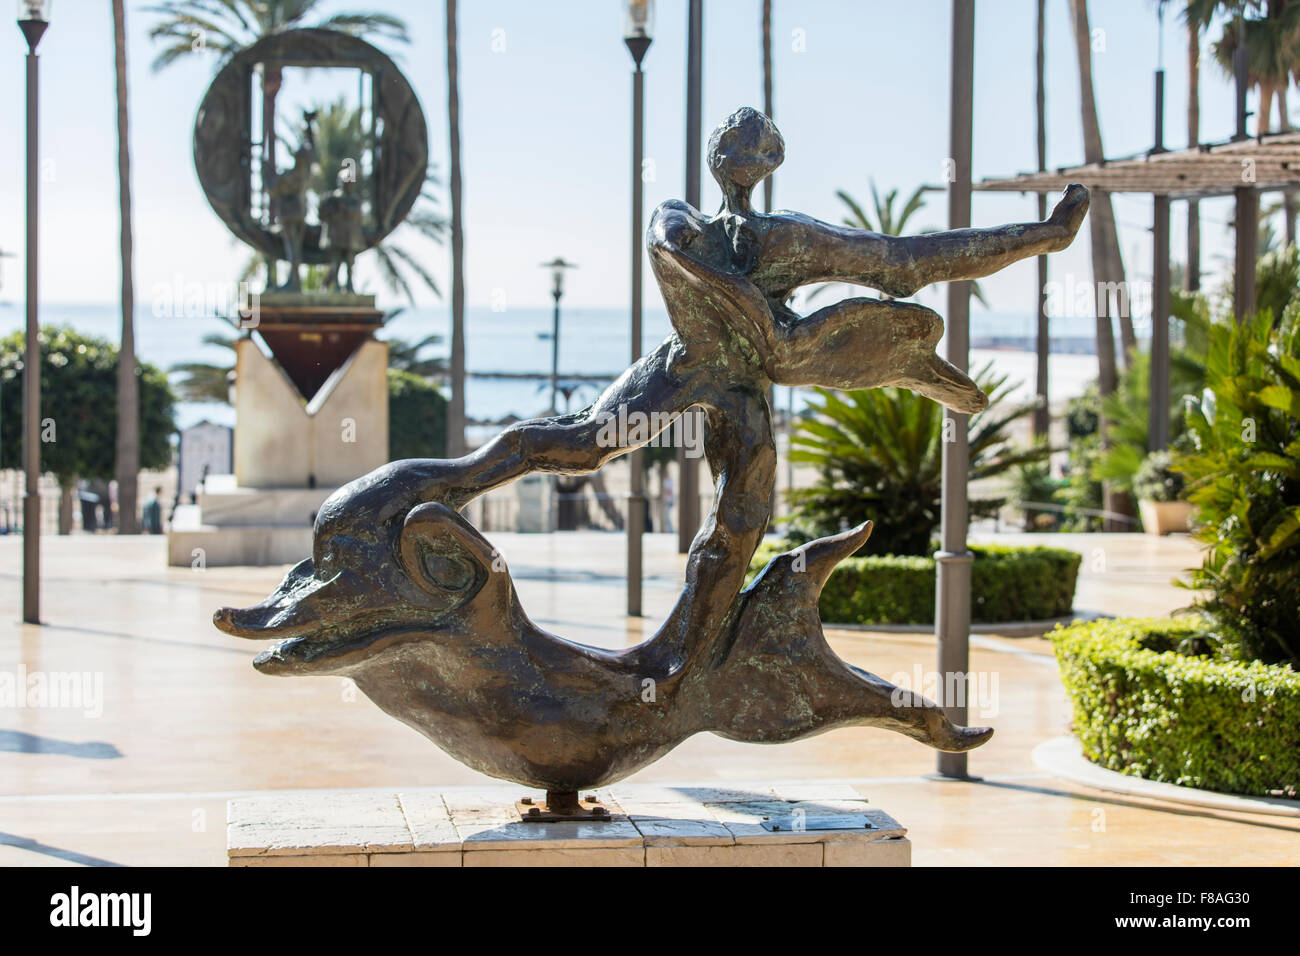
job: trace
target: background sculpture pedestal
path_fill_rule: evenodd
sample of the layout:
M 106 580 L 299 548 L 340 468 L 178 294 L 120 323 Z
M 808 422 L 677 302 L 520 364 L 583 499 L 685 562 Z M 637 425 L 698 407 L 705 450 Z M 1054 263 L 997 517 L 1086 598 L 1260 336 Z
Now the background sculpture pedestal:
M 609 823 L 522 823 L 514 801 L 538 793 L 511 786 L 443 790 L 275 793 L 231 800 L 228 806 L 228 862 L 236 866 L 911 866 L 911 844 L 902 825 L 845 785 L 793 784 L 733 789 L 644 785 L 618 785 L 593 791 L 614 816 Z
M 371 337 L 383 322 L 371 295 L 272 293 L 263 297 L 257 334 L 275 354 L 267 356 L 252 337 L 241 338 L 236 345 L 234 476 L 210 476 L 195 504 L 179 506 L 168 533 L 169 565 L 191 565 L 200 551 L 207 566 L 293 564 L 312 554 L 312 524 L 317 510 L 334 489 L 388 462 L 388 345 Z

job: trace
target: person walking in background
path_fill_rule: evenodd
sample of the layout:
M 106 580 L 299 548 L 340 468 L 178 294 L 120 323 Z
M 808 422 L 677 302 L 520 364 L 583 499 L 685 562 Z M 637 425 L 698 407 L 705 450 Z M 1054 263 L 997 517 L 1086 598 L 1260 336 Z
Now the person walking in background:
M 161 486 L 155 486 L 153 493 L 143 506 L 142 513 L 142 521 L 145 532 L 149 534 L 161 534 L 163 530 L 162 526 L 161 495 L 163 490 Z

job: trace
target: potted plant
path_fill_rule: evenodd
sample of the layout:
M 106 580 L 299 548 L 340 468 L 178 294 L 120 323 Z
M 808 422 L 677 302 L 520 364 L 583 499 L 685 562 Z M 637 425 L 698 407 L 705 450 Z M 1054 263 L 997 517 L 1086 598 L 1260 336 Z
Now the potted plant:
M 1149 453 L 1133 477 L 1133 492 L 1138 501 L 1140 514 L 1144 530 L 1147 534 L 1159 535 L 1190 530 L 1191 504 L 1178 498 L 1183 491 L 1183 477 L 1170 469 L 1173 457 L 1169 451 L 1163 450 Z

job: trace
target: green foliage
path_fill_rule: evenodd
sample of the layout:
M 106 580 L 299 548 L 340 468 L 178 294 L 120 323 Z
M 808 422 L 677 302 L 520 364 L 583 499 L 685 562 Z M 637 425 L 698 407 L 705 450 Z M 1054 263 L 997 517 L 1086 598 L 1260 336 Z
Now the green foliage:
M 1293 245 L 1266 253 L 1258 260 L 1256 268 L 1256 306 L 1259 311 L 1268 311 L 1275 317 L 1283 315 L 1300 285 L 1300 251 Z
M 790 521 L 795 536 L 809 538 L 832 534 L 868 519 L 876 523 L 872 551 L 906 555 L 926 555 L 940 516 L 943 411 L 941 405 L 901 387 L 839 392 L 815 387 L 820 402 L 811 401 L 792 434 L 790 460 L 815 465 L 820 473 L 816 485 L 786 493 L 794 508 Z M 999 475 L 1021 464 L 1044 460 L 1051 452 L 1045 445 L 1022 451 L 1011 446 L 1009 425 L 1034 413 L 1034 404 L 1009 405 L 1006 398 L 1013 389 L 1006 376 L 993 374 L 991 362 L 976 373 L 975 380 L 990 397 L 990 407 L 970 419 L 970 480 Z M 1002 501 L 973 500 L 971 514 L 990 514 Z
M 1114 490 L 1133 493 L 1134 478 L 1147 456 L 1149 447 L 1150 369 L 1150 352 L 1142 352 L 1133 356 L 1131 363 L 1122 373 L 1116 391 L 1101 402 L 1108 425 L 1109 446 L 1094 459 L 1090 477 L 1097 481 L 1109 481 Z M 1170 365 L 1170 415 L 1169 436 L 1177 442 L 1186 429 L 1180 396 L 1200 394 L 1205 382 L 1205 355 L 1204 330 L 1198 323 L 1203 321 L 1195 311 L 1189 309 L 1183 332 L 1187 345 L 1176 347 L 1171 344 Z
M 442 357 L 421 356 L 422 352 L 431 346 L 444 343 L 443 335 L 432 334 L 415 341 L 393 338 L 387 338 L 389 353 L 389 367 L 414 374 L 424 378 L 429 378 L 447 371 L 447 360 Z M 387 316 L 388 321 L 403 310 L 398 309 Z
M 65 487 L 76 478 L 112 480 L 115 476 L 118 348 L 112 343 L 64 328 L 49 326 L 40 329 L 41 365 L 41 420 L 52 419 L 54 440 L 40 443 L 41 470 L 53 473 Z M 170 438 L 175 430 L 173 415 L 174 396 L 164 374 L 152 365 L 138 362 L 140 419 L 140 467 L 147 470 L 169 467 L 172 456 Z M 22 375 L 25 335 L 21 330 L 0 340 L 0 468 L 21 468 L 22 422 Z
M 1197 507 L 1198 538 L 1206 547 L 1202 568 L 1192 570 L 1189 586 L 1210 591 L 1195 602 L 1212 619 L 1217 636 L 1241 658 L 1300 663 L 1300 614 L 1296 614 L 1300 589 L 1300 304 L 1294 302 L 1275 328 L 1272 315 L 1265 310 L 1238 323 L 1228 320 L 1210 326 L 1206 389 L 1200 400 L 1188 399 L 1186 411 L 1190 440 L 1188 449 L 1177 456 L 1172 467 L 1186 478 L 1184 497 Z
M 400 19 L 385 13 L 316 15 L 324 0 L 169 0 L 156 6 L 143 8 L 144 12 L 160 14 L 163 18 L 150 29 L 150 40 L 162 46 L 151 65 L 155 72 L 184 57 L 197 53 L 212 53 L 224 60 L 265 36 L 291 29 L 310 27 L 347 33 L 352 35 L 379 37 L 396 42 L 408 42 L 406 26 Z
M 229 403 L 229 378 L 234 368 L 237 337 L 219 334 L 208 334 L 203 337 L 204 344 L 230 350 L 230 363 L 221 365 L 193 362 L 172 364 L 168 373 L 179 376 L 174 386 L 180 400 L 188 402 L 208 402 Z
M 1074 729 L 1088 758 L 1104 768 L 1153 780 L 1232 793 L 1295 796 L 1300 787 L 1300 675 L 1287 666 L 1219 660 L 1204 654 L 1203 623 L 1192 618 L 1099 620 L 1058 629 L 1050 634 L 1073 711 Z
M 1024 548 L 987 545 L 972 547 L 972 620 L 980 623 L 1058 618 L 1070 614 L 1081 556 L 1074 551 L 1040 547 Z M 823 621 L 868 625 L 886 623 L 934 623 L 936 565 L 932 556 L 873 555 L 849 558 L 834 568 L 822 593 L 819 606 Z M 750 580 L 773 558 L 793 546 L 790 542 L 765 542 L 756 553 L 749 567 Z
M 1057 505 L 1058 497 L 1066 484 L 1065 480 L 1052 478 L 1047 461 L 1018 465 L 1011 475 L 1012 493 L 1016 501 L 1028 504 Z M 1028 507 L 1023 509 L 1025 531 L 1049 532 L 1059 530 L 1062 516 L 1053 508 L 1036 509 Z
M 447 401 L 435 385 L 413 373 L 390 368 L 388 372 L 389 414 L 389 460 L 397 460 L 409 458 L 445 457 L 447 436 Z
M 1138 499 L 1159 502 L 1170 502 L 1178 500 L 1185 484 L 1182 475 L 1172 470 L 1173 452 L 1166 450 L 1150 453 L 1142 462 L 1133 478 L 1132 489 L 1134 494 Z

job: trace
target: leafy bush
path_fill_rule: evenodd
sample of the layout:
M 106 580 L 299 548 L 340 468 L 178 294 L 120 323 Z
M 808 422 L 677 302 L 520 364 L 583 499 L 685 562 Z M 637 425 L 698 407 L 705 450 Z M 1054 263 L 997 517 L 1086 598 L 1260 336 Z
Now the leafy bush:
M 1049 465 L 1045 462 L 1021 464 L 1013 472 L 1011 481 L 1012 493 L 1017 501 L 1027 505 L 1039 504 L 1056 505 L 1059 494 L 1067 482 L 1051 477 Z M 1023 507 L 1024 531 L 1050 532 L 1058 530 L 1061 523 L 1061 514 L 1053 508 L 1037 509 L 1031 507 Z
M 40 329 L 41 375 L 41 419 L 53 419 L 54 441 L 40 441 L 41 469 L 55 474 L 65 489 L 77 478 L 112 480 L 115 476 L 116 449 L 118 348 L 113 343 L 62 327 L 48 326 Z M 170 439 L 175 430 L 173 415 L 174 396 L 163 372 L 146 362 L 138 362 L 140 423 L 140 468 L 154 470 L 169 467 L 172 456 Z M 18 331 L 0 340 L 0 468 L 21 468 L 22 420 L 21 403 L 25 333 Z
M 816 485 L 786 493 L 794 508 L 789 524 L 795 537 L 816 538 L 871 519 L 876 525 L 871 551 L 903 555 L 926 555 L 940 518 L 943 406 L 901 387 L 839 392 L 815 387 L 820 403 L 811 401 L 792 435 L 790 461 L 812 464 L 820 471 Z M 1011 446 L 1009 424 L 1032 414 L 1036 404 L 1009 405 L 1006 398 L 1014 388 L 1005 376 L 995 375 L 989 362 L 973 376 L 990 400 L 989 406 L 970 420 L 970 481 L 997 475 L 1018 465 L 1046 459 L 1052 450 L 1043 445 L 1020 451 Z M 971 516 L 990 515 L 1003 503 L 1000 499 L 971 500 Z
M 446 455 L 447 423 L 447 401 L 435 385 L 415 373 L 389 368 L 388 373 L 389 409 L 389 460 L 430 457 L 439 458 Z
M 1197 507 L 1197 537 L 1206 547 L 1202 568 L 1192 570 L 1190 587 L 1210 591 L 1195 602 L 1211 618 L 1217 636 L 1243 658 L 1300 665 L 1300 469 L 1300 302 L 1291 305 L 1275 329 L 1271 313 L 1263 311 L 1239 323 L 1229 320 L 1212 325 L 1204 397 L 1186 403 L 1191 447 L 1176 457 L 1173 466 L 1188 481 L 1184 496 Z
M 1081 557 L 1074 551 L 1041 547 L 1022 548 L 990 545 L 972 547 L 972 621 L 984 623 L 1057 618 L 1070 614 Z M 833 570 L 820 597 L 821 619 L 830 622 L 868 625 L 886 623 L 934 623 L 936 562 L 932 556 L 873 555 L 846 559 Z M 751 561 L 749 572 L 751 579 L 774 557 L 792 547 L 792 542 L 764 542 Z
M 1167 450 L 1150 453 L 1143 461 L 1133 478 L 1132 486 L 1134 495 L 1140 499 L 1158 502 L 1170 502 L 1178 500 L 1184 487 L 1184 481 L 1182 475 L 1172 470 L 1173 453 Z
M 1219 660 L 1204 654 L 1204 623 L 1192 618 L 1100 620 L 1058 629 L 1051 634 L 1065 687 L 1072 703 L 1075 732 L 1088 759 L 1108 769 L 1153 780 L 1232 793 L 1294 796 L 1300 788 L 1300 675 L 1286 666 Z
M 1133 487 L 1135 477 L 1149 451 L 1150 355 L 1144 352 L 1136 355 L 1122 374 L 1116 391 L 1103 400 L 1109 446 L 1099 453 L 1092 463 L 1092 479 L 1108 482 L 1113 489 L 1140 497 Z M 1199 354 L 1192 348 L 1171 347 L 1170 364 L 1170 394 L 1169 435 L 1176 442 L 1185 430 L 1184 412 L 1180 398 L 1185 395 L 1200 393 L 1205 383 L 1204 354 Z

